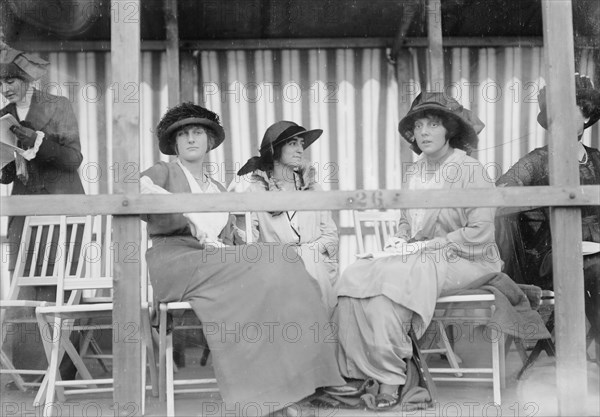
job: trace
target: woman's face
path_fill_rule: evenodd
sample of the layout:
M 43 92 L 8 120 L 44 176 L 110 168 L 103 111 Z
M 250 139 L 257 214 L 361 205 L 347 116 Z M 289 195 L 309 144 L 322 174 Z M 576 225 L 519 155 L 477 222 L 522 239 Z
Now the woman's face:
M 181 128 L 175 133 L 176 147 L 177 153 L 179 157 L 186 161 L 192 162 L 203 159 L 208 150 L 209 137 L 207 132 L 204 127 L 196 125 L 189 125 Z
M 25 98 L 29 84 L 25 81 L 20 78 L 12 77 L 0 79 L 0 83 L 2 95 L 7 99 L 9 103 L 16 103 L 20 102 Z
M 414 124 L 414 136 L 418 147 L 426 156 L 431 157 L 441 156 L 445 154 L 449 148 L 449 144 L 446 138 L 447 131 L 438 117 L 425 117 L 416 120 Z
M 282 147 L 281 152 L 281 156 L 278 162 L 284 165 L 290 166 L 294 168 L 301 166 L 302 162 L 302 158 L 304 151 L 304 139 L 297 137 L 287 141 Z

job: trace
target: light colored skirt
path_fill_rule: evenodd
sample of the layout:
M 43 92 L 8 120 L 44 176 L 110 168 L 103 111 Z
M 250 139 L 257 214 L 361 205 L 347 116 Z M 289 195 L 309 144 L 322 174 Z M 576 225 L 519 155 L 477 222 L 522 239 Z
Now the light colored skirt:
M 381 295 L 374 297 L 361 299 L 346 297 L 340 297 L 334 315 L 334 319 L 339 325 L 339 346 L 337 358 L 340 371 L 344 377 L 358 379 L 372 378 L 382 383 L 393 385 L 404 385 L 406 378 L 406 361 L 412 357 L 412 345 L 408 334 L 413 316 L 413 312 L 394 302 L 385 296 Z

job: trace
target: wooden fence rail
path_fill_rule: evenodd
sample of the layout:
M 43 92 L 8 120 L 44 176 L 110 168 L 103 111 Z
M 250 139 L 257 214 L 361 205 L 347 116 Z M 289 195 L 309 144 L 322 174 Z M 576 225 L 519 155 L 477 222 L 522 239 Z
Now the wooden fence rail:
M 186 194 L 157 195 L 139 194 L 73 195 L 15 196 L 3 198 L 0 204 L 2 215 L 54 215 L 61 214 L 70 215 L 93 214 L 133 215 L 145 213 L 154 213 L 210 212 L 247 210 L 254 211 L 292 210 L 304 211 L 311 210 L 397 209 L 408 208 L 481 207 L 513 207 L 546 206 L 561 207 L 600 206 L 600 186 L 591 186 L 565 187 L 552 186 L 542 187 L 512 187 L 489 189 L 468 189 L 423 191 L 391 190 L 319 191 L 269 193 L 268 199 L 258 198 L 256 193 Z

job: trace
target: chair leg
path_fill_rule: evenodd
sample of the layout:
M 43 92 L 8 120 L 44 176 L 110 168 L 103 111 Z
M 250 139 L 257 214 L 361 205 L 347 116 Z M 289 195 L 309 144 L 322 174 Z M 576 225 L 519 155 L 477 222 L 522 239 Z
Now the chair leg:
M 158 394 L 158 378 L 156 364 L 156 359 L 155 355 L 153 339 L 152 334 L 153 330 L 150 324 L 149 311 L 145 310 L 147 311 L 142 311 L 142 324 L 144 331 L 144 337 L 145 345 L 147 353 L 148 360 L 147 361 L 150 372 L 150 376 L 152 389 L 152 395 L 157 398 Z M 143 366 L 145 370 L 146 362 L 143 362 Z
M 1 309 L 0 312 L 2 316 L 0 319 L 0 327 L 1 331 L 0 346 L 0 367 L 7 369 L 12 370 L 16 369 L 13 364 L 4 351 L 3 347 L 8 331 L 5 325 L 4 318 L 5 313 L 4 309 Z M 14 382 L 16 386 L 20 391 L 24 392 L 28 389 L 24 386 L 25 382 L 19 373 L 11 374 L 10 375 Z
M 167 413 L 167 417 L 174 417 L 174 375 L 173 362 L 174 364 L 173 355 L 173 335 L 172 333 L 167 336 L 166 341 L 166 379 Z
M 492 373 L 493 395 L 494 402 L 498 405 L 501 405 L 501 363 L 500 365 L 501 357 L 501 350 L 500 346 L 503 342 L 499 333 L 495 330 L 493 332 L 497 334 L 492 334 Z
M 3 368 L 11 370 L 15 370 L 16 369 L 12 363 L 12 362 L 4 352 L 4 351 L 0 349 L 0 364 Z M 12 373 L 8 375 L 10 375 L 14 382 L 16 386 L 20 391 L 25 392 L 26 390 L 25 383 L 22 377 L 17 373 Z
M 163 403 L 166 399 L 166 361 L 167 325 L 167 311 L 165 306 L 161 304 L 159 312 L 160 316 L 159 317 L 159 400 Z
M 54 406 L 54 398 L 57 378 L 59 373 L 59 365 L 61 330 L 62 320 L 57 317 L 54 321 L 54 325 L 49 362 L 48 373 L 48 381 L 46 391 L 46 397 L 42 413 L 43 417 L 49 417 L 53 416 Z
M 436 322 L 442 343 L 443 343 L 450 366 L 454 369 L 460 369 L 460 366 L 454 352 L 453 348 L 450 343 L 448 336 L 445 330 L 445 327 L 442 321 L 436 321 Z M 457 372 L 454 376 L 462 377 L 464 373 Z

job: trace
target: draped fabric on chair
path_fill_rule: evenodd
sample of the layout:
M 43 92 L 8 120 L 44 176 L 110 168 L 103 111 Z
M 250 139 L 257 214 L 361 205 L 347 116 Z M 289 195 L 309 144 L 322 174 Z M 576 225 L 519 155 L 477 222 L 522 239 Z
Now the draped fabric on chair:
M 386 58 L 388 51 L 383 48 L 181 51 L 181 98 L 205 105 L 221 114 L 227 137 L 225 145 L 209 155 L 214 163 L 214 175 L 228 184 L 246 159 L 255 154 L 266 127 L 275 120 L 290 119 L 306 127 L 322 128 L 325 134 L 308 151 L 326 190 L 381 189 L 400 189 L 400 136 L 397 131 L 399 103 L 410 103 L 419 91 L 421 82 L 425 79 L 425 48 L 410 49 L 412 60 L 409 65 L 415 77 L 398 85 L 394 68 Z M 111 193 L 116 169 L 111 159 L 112 145 L 112 103 L 118 101 L 141 102 L 141 166 L 127 166 L 126 171 L 133 180 L 144 169 L 166 157 L 159 153 L 153 129 L 168 105 L 168 91 L 166 71 L 166 53 L 161 51 L 142 51 L 142 81 L 140 85 L 115 85 L 110 79 L 110 56 L 108 52 L 45 52 L 42 56 L 51 62 L 50 72 L 40 83 L 42 90 L 69 97 L 78 117 L 84 161 L 80 172 L 87 194 Z M 496 178 L 528 151 L 546 144 L 547 134 L 537 123 L 537 92 L 544 79 L 542 47 L 497 47 L 493 48 L 449 48 L 445 50 L 446 90 L 475 112 L 487 126 L 481 134 L 479 151 L 475 156 L 487 165 L 491 177 Z M 340 258 L 342 269 L 351 261 L 356 250 L 350 212 L 335 213 L 341 235 Z M 600 52 L 589 49 L 577 50 L 576 69 L 599 82 L 593 56 Z M 600 147 L 600 128 L 598 124 L 584 133 L 584 144 Z M 5 234 L 7 220 L 3 216 L 0 234 Z M 3 196 L 9 192 L 9 187 L 0 187 Z

